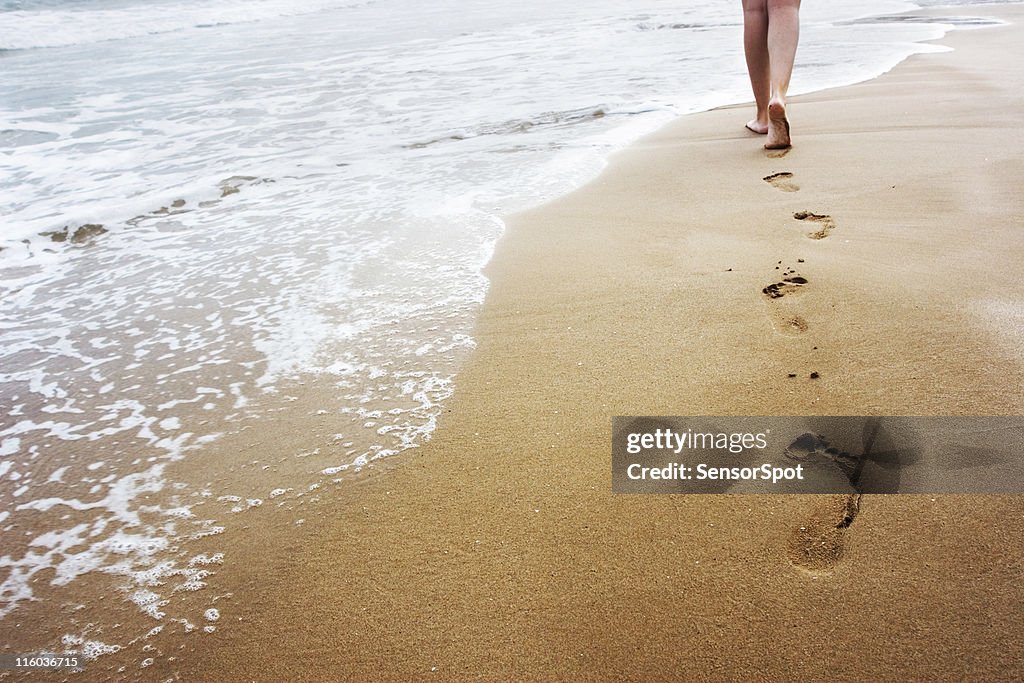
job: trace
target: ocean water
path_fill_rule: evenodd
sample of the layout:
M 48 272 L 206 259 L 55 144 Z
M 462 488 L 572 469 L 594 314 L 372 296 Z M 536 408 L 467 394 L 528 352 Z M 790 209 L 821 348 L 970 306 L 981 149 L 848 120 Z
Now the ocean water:
M 483 269 L 503 228 L 502 217 L 571 190 L 597 175 L 612 152 L 680 115 L 750 98 L 742 54 L 739 1 L 596 0 L 559 8 L 538 0 L 442 0 L 428 4 L 401 0 L 222 0 L 0 0 L 0 472 L 0 631 L 24 605 L 91 577 L 115 599 L 135 606 L 159 629 L 176 623 L 185 633 L 212 631 L 218 610 L 200 600 L 188 615 L 168 606 L 171 594 L 203 591 L 232 556 L 204 549 L 254 507 L 334 485 L 375 458 L 398 454 L 427 440 L 457 380 L 457 368 L 473 347 L 472 322 L 488 288 Z M 879 21 L 866 18 L 937 2 L 833 0 L 806 4 L 792 94 L 869 79 L 914 53 L 943 49 L 923 43 L 954 27 L 941 21 Z M 262 490 L 229 485 L 199 488 L 166 476 L 169 467 L 210 453 L 221 436 L 268 418 L 310 376 L 335 388 L 319 411 L 337 423 L 335 448 L 313 451 Z M 54 624 L 38 644 L 98 656 L 124 645 L 95 637 L 96 629 Z

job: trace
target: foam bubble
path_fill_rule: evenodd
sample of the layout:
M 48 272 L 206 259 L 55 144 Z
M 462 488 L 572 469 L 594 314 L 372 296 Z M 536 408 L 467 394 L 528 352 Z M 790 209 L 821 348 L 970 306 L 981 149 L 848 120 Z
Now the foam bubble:
M 129 595 L 129 600 L 138 606 L 142 611 L 155 619 L 162 619 L 166 613 L 159 609 L 168 604 L 168 600 L 162 600 L 160 595 L 150 590 L 144 589 L 139 589 Z
M 70 466 L 62 466 L 54 470 L 49 476 L 47 480 L 49 482 L 61 482 L 65 473 L 66 473 Z
M 0 456 L 5 456 L 14 454 L 19 451 L 21 440 L 20 438 L 8 438 L 0 441 Z
M 108 644 L 98 640 L 86 640 L 84 636 L 69 634 L 62 635 L 61 642 L 65 647 L 68 654 L 80 654 L 86 659 L 91 661 L 97 659 L 101 656 L 107 654 L 115 653 L 121 650 L 123 646 L 116 644 Z
M 160 421 L 159 425 L 161 429 L 170 431 L 180 429 L 181 425 L 180 419 L 176 417 L 172 417 L 170 418 L 166 418 Z

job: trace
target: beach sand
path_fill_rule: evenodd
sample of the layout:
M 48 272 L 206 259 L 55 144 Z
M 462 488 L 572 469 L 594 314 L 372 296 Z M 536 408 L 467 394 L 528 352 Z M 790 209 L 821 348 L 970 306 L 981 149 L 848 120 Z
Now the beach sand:
M 346 680 L 1018 680 L 1024 677 L 1024 501 L 1020 497 L 864 496 L 853 524 L 841 527 L 848 500 L 841 496 L 616 496 L 611 493 L 610 420 L 613 415 L 867 415 L 1020 414 L 1024 408 L 1023 305 L 1024 119 L 1021 109 L 1024 8 L 972 8 L 969 13 L 1003 17 L 1016 25 L 952 33 L 940 42 L 956 51 L 913 57 L 888 74 L 863 84 L 793 98 L 790 109 L 795 145 L 786 155 L 768 154 L 745 128 L 749 105 L 687 116 L 617 155 L 602 176 L 572 194 L 512 218 L 486 273 L 492 284 L 475 332 L 479 347 L 457 378 L 456 395 L 427 446 L 375 464 L 324 496 L 301 530 L 253 527 L 217 580 L 230 588 L 216 633 L 192 638 L 169 670 L 163 662 L 137 674 L 148 679 L 293 681 Z M 309 445 L 331 429 L 327 418 L 312 418 L 321 387 L 310 385 L 290 413 L 216 446 L 239 461 Z M 771 298 L 762 291 L 791 269 L 807 281 Z

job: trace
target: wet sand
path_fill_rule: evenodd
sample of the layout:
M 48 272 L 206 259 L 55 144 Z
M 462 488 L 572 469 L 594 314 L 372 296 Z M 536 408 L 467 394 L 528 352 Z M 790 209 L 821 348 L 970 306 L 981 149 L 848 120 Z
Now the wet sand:
M 764 152 L 761 139 L 743 129 L 750 107 L 731 107 L 686 117 L 619 154 L 604 175 L 575 193 L 512 218 L 487 272 L 492 284 L 475 333 L 479 346 L 458 379 L 455 398 L 429 445 L 373 466 L 324 496 L 300 534 L 254 524 L 237 551 L 253 560 L 222 569 L 217 581 L 229 584 L 217 632 L 190 639 L 176 663 L 159 662 L 139 677 L 190 680 L 1017 680 L 1024 676 L 1024 586 L 1024 502 L 1019 497 L 864 496 L 850 525 L 846 496 L 612 496 L 609 423 L 613 415 L 867 415 L 1020 414 L 1024 407 L 1022 242 L 1024 131 L 1020 25 L 951 33 L 942 42 L 956 51 L 918 56 L 871 82 L 792 99 L 790 111 L 795 146 L 785 155 Z M 311 385 L 282 419 L 228 439 L 217 448 L 240 459 L 307 446 L 331 426 L 313 418 L 320 388 Z M 1021 7 L 971 8 L 971 12 L 1023 22 Z

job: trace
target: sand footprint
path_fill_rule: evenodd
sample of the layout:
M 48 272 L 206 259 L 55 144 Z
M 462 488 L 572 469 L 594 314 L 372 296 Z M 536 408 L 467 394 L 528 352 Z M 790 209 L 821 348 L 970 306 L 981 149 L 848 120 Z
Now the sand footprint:
M 808 280 L 789 267 L 784 266 L 780 260 L 775 268 L 783 273 L 780 281 L 769 284 L 762 289 L 762 293 L 767 297 L 770 307 L 769 316 L 776 330 L 782 334 L 789 336 L 796 336 L 805 333 L 809 326 L 804 318 L 787 309 L 787 302 L 779 302 L 778 300 L 789 295 L 796 294 L 801 288 L 807 284 Z
M 782 149 L 765 150 L 765 155 L 770 158 L 780 158 L 786 156 L 789 152 L 791 148 L 786 148 Z
M 799 436 L 785 449 L 784 454 L 788 459 L 798 462 L 819 465 L 823 464 L 830 465 L 844 476 L 851 486 L 856 486 L 856 479 L 859 475 L 862 464 L 862 457 L 848 453 L 832 446 L 826 438 L 818 434 L 808 433 Z
M 781 281 L 770 284 L 764 287 L 761 292 L 771 299 L 777 299 L 796 292 L 801 288 L 808 283 L 807 279 L 801 276 L 794 270 L 787 267 L 784 269 L 782 265 L 782 261 L 779 261 L 776 270 L 783 270 Z
M 846 533 L 860 512 L 861 494 L 855 493 L 833 497 L 791 536 L 787 552 L 790 562 L 796 567 L 813 574 L 830 572 L 842 558 Z
M 842 557 L 846 532 L 855 520 L 860 510 L 861 494 L 856 486 L 862 464 L 862 456 L 853 455 L 834 447 L 821 435 L 806 432 L 795 439 L 785 450 L 785 455 L 788 459 L 809 465 L 814 468 L 830 470 L 839 481 L 845 480 L 854 489 L 853 493 L 834 497 L 806 523 L 796 530 L 791 537 L 788 549 L 789 559 L 793 565 L 812 573 L 830 571 Z
M 763 180 L 779 190 L 786 192 L 794 192 L 800 189 L 798 185 L 792 181 L 793 174 L 789 172 L 777 172 L 764 177 Z
M 783 315 L 773 320 L 776 330 L 789 336 L 796 336 L 802 334 L 808 330 L 809 326 L 806 320 L 800 316 L 796 315 Z
M 828 237 L 835 227 L 835 223 L 831 216 L 827 215 L 821 215 L 806 211 L 800 211 L 793 214 L 796 220 L 805 221 L 809 221 L 820 224 L 820 227 L 815 231 L 806 235 L 812 239 L 819 240 Z

